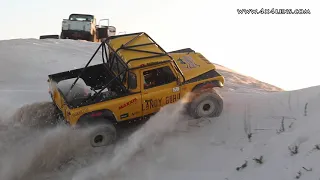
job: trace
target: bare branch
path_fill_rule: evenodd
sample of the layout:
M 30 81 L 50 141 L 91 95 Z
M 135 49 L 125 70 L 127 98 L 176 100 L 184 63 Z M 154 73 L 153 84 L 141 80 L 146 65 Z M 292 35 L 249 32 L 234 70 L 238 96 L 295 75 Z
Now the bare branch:
M 307 113 L 308 103 L 305 104 L 304 112 L 304 116 L 307 116 Z
M 254 161 L 259 164 L 263 164 L 263 156 L 262 155 L 258 158 L 253 158 Z
M 297 154 L 298 154 L 299 150 L 298 152 L 299 147 L 296 145 L 292 146 L 291 147 L 289 146 L 288 148 L 292 157 L 294 155 Z
M 301 171 L 299 171 L 297 177 L 296 175 L 296 179 L 299 179 L 300 178 L 302 174 Z
M 239 170 L 243 169 L 247 167 L 247 161 L 245 161 L 245 163 L 241 165 L 241 166 L 236 168 L 237 171 L 241 171 Z
M 304 170 L 308 171 L 312 171 L 312 168 L 306 169 L 308 168 L 303 167 Z
M 280 129 L 278 131 L 277 129 L 277 134 L 279 134 L 285 131 L 284 124 L 284 117 L 282 117 Z

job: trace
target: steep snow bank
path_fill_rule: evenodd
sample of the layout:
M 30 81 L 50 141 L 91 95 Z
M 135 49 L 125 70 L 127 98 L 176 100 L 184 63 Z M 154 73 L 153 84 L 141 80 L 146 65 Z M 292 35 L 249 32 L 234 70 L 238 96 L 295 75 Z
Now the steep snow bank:
M 217 69 L 219 70 L 219 71 L 226 79 L 227 80 L 225 84 L 228 90 L 246 91 L 257 92 L 257 89 L 269 92 L 280 91 L 284 91 L 280 88 L 264 82 L 262 82 L 251 77 L 246 76 L 230 69 L 220 65 L 216 64 L 215 64 Z
M 226 78 L 226 87 L 219 90 L 224 99 L 224 110 L 221 117 L 213 119 L 189 120 L 171 111 L 180 110 L 178 105 L 169 106 L 165 108 L 142 128 L 133 133 L 128 139 L 125 138 L 115 146 L 93 149 L 84 147 L 80 137 L 86 132 L 74 132 L 67 128 L 59 127 L 49 130 L 44 130 L 35 132 L 23 126 L 8 128 L 1 125 L 0 148 L 1 153 L 0 168 L 1 179 L 10 180 L 17 176 L 23 179 L 72 179 L 76 180 L 90 176 L 99 179 L 100 175 L 111 177 L 115 179 L 175 179 L 179 180 L 196 179 L 245 179 L 249 180 L 264 179 L 294 179 L 298 172 L 301 171 L 301 179 L 317 179 L 319 174 L 318 161 L 320 150 L 312 150 L 318 142 L 318 122 L 320 99 L 320 87 L 314 87 L 288 92 L 284 92 L 278 88 L 245 76 L 218 65 L 218 69 Z M 35 102 L 44 102 L 50 100 L 47 91 L 46 79 L 48 74 L 83 66 L 91 56 L 99 44 L 68 40 L 41 40 L 30 39 L 22 40 L 0 41 L 0 112 L 10 116 L 18 107 Z M 291 155 L 288 147 L 298 147 L 298 153 Z M 252 159 L 263 156 L 263 164 L 257 163 Z M 31 122 L 37 124 L 32 115 L 23 122 Z M 235 169 L 242 165 L 247 161 L 246 168 Z M 40 120 L 46 120 L 48 115 L 44 114 Z M 18 112 L 15 117 L 20 117 Z M 97 172 L 94 167 L 99 167 Z M 100 62 L 99 58 L 94 62 Z M 270 93 L 269 91 L 279 91 Z

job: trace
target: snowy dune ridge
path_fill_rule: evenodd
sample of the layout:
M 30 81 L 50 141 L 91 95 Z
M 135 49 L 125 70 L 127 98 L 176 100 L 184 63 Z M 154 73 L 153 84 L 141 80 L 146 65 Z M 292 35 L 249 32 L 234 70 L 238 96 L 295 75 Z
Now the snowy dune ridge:
M 224 110 L 221 117 L 212 119 L 191 120 L 180 114 L 179 102 L 163 108 L 157 115 L 140 128 L 126 135 L 115 145 L 103 148 L 92 148 L 87 145 L 85 135 L 90 129 L 83 131 L 73 131 L 63 125 L 51 128 L 35 131 L 29 128 L 28 124 L 34 126 L 46 124 L 50 119 L 51 108 L 43 106 L 50 100 L 47 91 L 46 79 L 48 74 L 67 70 L 71 68 L 83 66 L 91 56 L 99 44 L 89 42 L 66 40 L 15 39 L 0 42 L 0 119 L 3 120 L 0 126 L 0 180 L 31 180 L 50 179 L 61 180 L 110 179 L 159 180 L 163 179 L 188 180 L 200 179 L 204 180 L 219 179 L 224 180 L 315 179 L 320 179 L 320 170 L 319 165 L 320 149 L 318 111 L 320 96 L 320 86 L 313 87 L 292 91 L 284 91 L 279 88 L 243 75 L 217 64 L 218 70 L 226 77 L 226 86 L 218 91 L 224 98 Z M 19 126 L 8 126 L 7 122 L 12 122 L 13 118 L 24 122 Z M 21 110 L 29 109 L 33 112 L 21 117 Z M 28 108 L 18 109 L 26 104 Z M 94 62 L 100 62 L 99 58 Z

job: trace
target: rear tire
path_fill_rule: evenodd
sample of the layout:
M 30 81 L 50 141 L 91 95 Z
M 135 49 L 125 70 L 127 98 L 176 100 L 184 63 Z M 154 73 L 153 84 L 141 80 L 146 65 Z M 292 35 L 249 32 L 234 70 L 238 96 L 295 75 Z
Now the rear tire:
M 116 129 L 112 123 L 106 119 L 90 119 L 92 120 L 88 120 L 85 126 L 94 129 L 89 133 L 90 145 L 93 147 L 98 147 L 107 146 L 115 142 L 115 141 L 117 137 Z
M 211 92 L 209 93 L 205 93 L 201 95 L 192 101 L 188 108 L 189 114 L 192 117 L 196 119 L 198 119 L 204 117 L 217 117 L 221 115 L 223 108 L 223 101 L 221 97 L 216 93 L 215 92 Z

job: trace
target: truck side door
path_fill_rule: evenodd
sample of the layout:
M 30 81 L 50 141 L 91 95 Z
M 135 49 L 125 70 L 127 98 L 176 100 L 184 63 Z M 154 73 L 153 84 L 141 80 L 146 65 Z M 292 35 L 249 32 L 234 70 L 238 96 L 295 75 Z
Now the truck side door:
M 137 85 L 140 84 L 140 78 L 137 78 L 137 76 L 140 72 L 138 70 L 137 74 L 133 72 L 129 71 L 127 78 L 127 82 L 126 80 L 125 83 L 128 83 L 129 89 L 131 93 L 131 94 L 125 97 L 119 99 L 118 103 L 114 112 L 118 112 L 117 117 L 118 121 L 131 120 L 140 117 L 143 115 L 142 106 L 141 107 L 142 101 L 141 99 L 140 86 Z
M 141 70 L 141 82 L 142 103 L 142 107 L 143 115 L 148 115 L 156 112 L 160 110 L 160 108 L 168 104 L 176 102 L 180 99 L 180 88 L 177 83 L 177 79 L 173 72 L 173 68 L 167 64 L 159 66 L 156 67 L 152 67 Z

